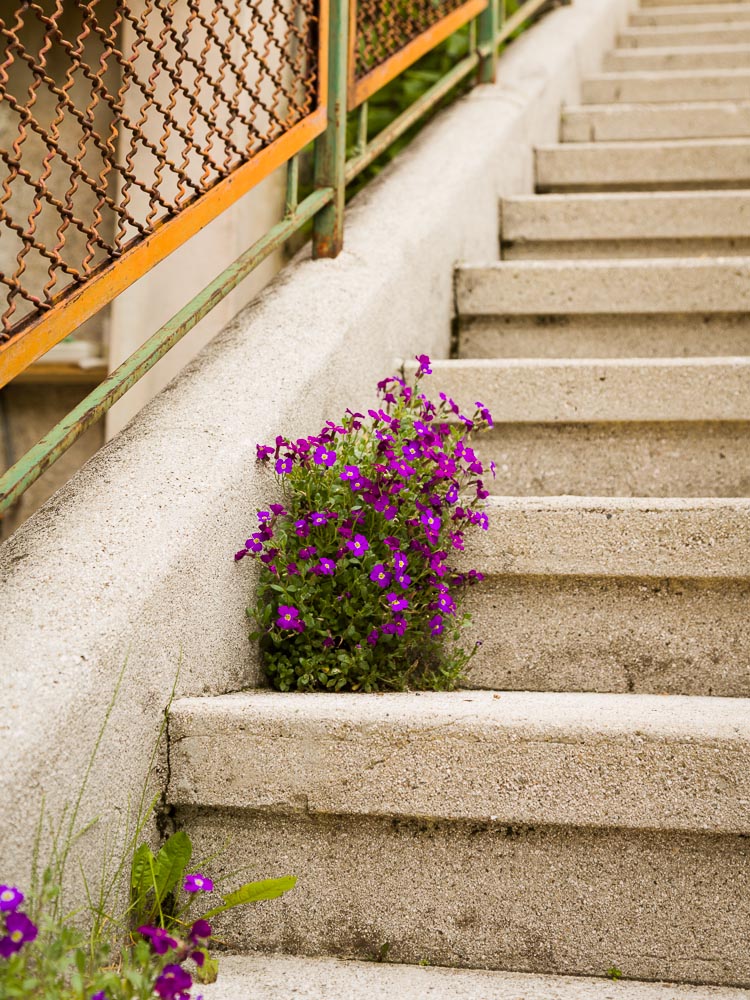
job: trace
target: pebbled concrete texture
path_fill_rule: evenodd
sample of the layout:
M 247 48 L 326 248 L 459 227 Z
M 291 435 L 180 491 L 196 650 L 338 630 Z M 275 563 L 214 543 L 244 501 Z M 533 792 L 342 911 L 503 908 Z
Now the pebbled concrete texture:
M 668 26 L 645 28 L 628 28 L 619 34 L 617 41 L 618 47 L 630 47 L 645 48 L 675 46 L 687 46 L 698 50 L 700 46 L 735 44 L 750 44 L 750 27 L 742 24 L 725 24 L 717 23 L 709 25 L 694 24 L 678 27 Z
M 603 72 L 608 73 L 642 71 L 663 71 L 693 69 L 742 69 L 750 67 L 750 46 L 737 44 L 703 46 L 697 51 L 693 51 L 676 48 L 653 48 L 646 50 L 635 50 L 631 48 L 615 49 L 605 55 L 602 66 Z
M 671 357 L 741 356 L 750 354 L 750 318 L 745 314 L 617 314 L 586 315 L 494 316 L 460 316 L 458 324 L 458 356 L 462 358 L 546 358 Z
M 600 104 L 612 102 L 637 103 L 735 100 L 746 101 L 750 90 L 750 70 L 705 70 L 699 73 L 685 71 L 602 74 L 588 77 L 582 85 L 582 104 Z M 750 24 L 750 8 L 745 7 L 746 19 Z
M 615 963 L 629 978 L 744 986 L 750 985 L 746 929 L 750 920 L 750 843 L 746 836 L 650 832 L 629 830 L 463 823 L 428 820 L 230 812 L 180 809 L 177 814 L 195 840 L 197 855 L 207 856 L 226 842 L 226 821 L 232 822 L 234 838 L 216 866 L 227 875 L 242 869 L 242 877 L 299 874 L 299 885 L 283 899 L 235 911 L 232 920 L 216 920 L 216 928 L 232 950 L 284 951 L 289 953 L 365 958 L 376 955 L 386 942 L 393 961 L 529 972 L 600 976 Z M 624 787 L 612 789 L 616 799 Z
M 662 983 L 645 983 L 553 976 L 538 977 L 530 975 L 376 963 L 347 962 L 331 959 L 305 959 L 260 954 L 221 957 L 220 976 L 216 984 L 200 988 L 206 1000 L 309 1000 L 392 1000 L 397 996 L 403 1000 L 747 1000 L 749 993 L 728 988 L 699 987 Z
M 603 142 L 564 144 L 536 148 L 536 173 L 538 190 L 544 191 L 597 189 L 672 189 L 688 187 L 705 189 L 714 186 L 740 188 L 750 186 L 750 139 L 742 138 L 723 139 L 688 139 L 675 141 L 612 143 Z M 750 94 L 750 73 L 747 87 Z
M 610 577 L 509 575 L 489 576 L 480 587 L 468 591 L 466 609 L 474 616 L 467 643 L 480 638 L 483 644 L 471 663 L 466 687 L 508 690 L 625 692 L 750 698 L 750 636 L 746 625 L 750 601 L 750 580 L 642 579 L 635 576 Z
M 456 272 L 456 295 L 458 312 L 465 315 L 486 315 L 625 314 L 746 313 L 750 305 L 750 258 L 674 260 L 568 261 L 465 263 L 459 265 Z
M 416 818 L 486 823 L 743 834 L 750 822 L 750 704 L 745 699 L 575 693 L 465 691 L 351 696 L 324 693 L 299 696 L 268 691 L 175 701 L 170 712 L 170 779 L 166 797 L 172 805 L 212 810 Z
M 656 27 L 677 25 L 681 26 L 694 25 L 711 25 L 718 24 L 725 25 L 750 21 L 750 9 L 745 2 L 723 3 L 721 5 L 703 4 L 660 5 L 655 9 L 643 8 L 630 14 L 630 25 L 634 27 Z
M 294 436 L 315 431 L 325 419 L 370 399 L 376 380 L 392 370 L 397 356 L 425 350 L 436 356 L 448 353 L 453 305 L 450 273 L 455 258 L 497 253 L 496 207 L 500 195 L 532 190 L 531 145 L 557 135 L 560 100 L 577 100 L 581 75 L 590 72 L 623 23 L 630 0 L 581 0 L 552 13 L 504 53 L 496 85 L 482 88 L 438 116 L 403 155 L 348 209 L 346 249 L 337 260 L 312 262 L 304 252 L 257 301 L 240 314 L 172 384 L 0 549 L 4 615 L 0 627 L 0 659 L 5 673 L 0 728 L 4 768 L 0 788 L 5 807 L 0 822 L 5 877 L 25 883 L 42 790 L 52 817 L 75 797 L 120 667 L 127 662 L 123 683 L 82 804 L 81 818 L 117 822 L 140 792 L 163 711 L 179 665 L 178 694 L 210 694 L 259 683 L 259 670 L 246 636 L 244 609 L 253 581 L 250 570 L 232 563 L 233 552 L 246 535 L 251 513 L 277 489 L 272 478 L 254 467 L 255 445 L 283 433 Z M 88 870 L 99 871 L 103 838 L 95 830 L 80 843 L 81 860 Z
M 741 137 L 750 135 L 750 102 L 714 102 L 646 104 L 594 105 L 567 108 L 562 112 L 560 141 L 571 142 L 658 140 Z

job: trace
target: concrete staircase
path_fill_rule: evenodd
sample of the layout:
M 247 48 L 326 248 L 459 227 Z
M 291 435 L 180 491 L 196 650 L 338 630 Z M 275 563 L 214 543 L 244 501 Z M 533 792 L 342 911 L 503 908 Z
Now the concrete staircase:
M 470 556 L 488 578 L 474 593 L 475 634 L 484 640 L 466 691 L 452 694 L 287 696 L 258 692 L 178 701 L 171 716 L 169 799 L 201 856 L 222 851 L 219 866 L 252 877 L 296 872 L 301 882 L 293 894 L 216 925 L 235 952 L 285 952 L 289 957 L 229 959 L 224 981 L 205 991 L 206 1000 L 411 996 L 495 1000 L 696 1000 L 748 998 L 750 968 L 750 342 L 750 2 L 643 2 L 598 76 L 583 85 L 583 105 L 563 110 L 560 144 L 537 150 L 537 194 L 502 204 L 501 261 L 473 262 L 457 268 L 458 359 L 435 364 L 434 383 L 460 399 L 483 398 L 495 413 L 496 431 L 483 450 L 499 464 L 490 530 Z M 712 985 L 614 984 L 601 977 L 614 966 L 628 978 Z M 333 961 L 384 957 L 405 967 Z

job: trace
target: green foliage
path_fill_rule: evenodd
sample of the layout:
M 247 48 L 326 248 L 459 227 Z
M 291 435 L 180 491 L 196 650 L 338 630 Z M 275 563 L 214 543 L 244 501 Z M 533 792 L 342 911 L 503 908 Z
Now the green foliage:
M 606 971 L 605 975 L 611 980 L 616 981 L 621 980 L 623 976 L 622 972 L 617 966 L 613 965 Z

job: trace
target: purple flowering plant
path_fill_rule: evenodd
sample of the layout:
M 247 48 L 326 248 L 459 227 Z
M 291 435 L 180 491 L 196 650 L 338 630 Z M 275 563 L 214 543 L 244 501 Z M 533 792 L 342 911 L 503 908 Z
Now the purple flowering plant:
M 281 690 L 379 691 L 411 688 L 445 690 L 456 686 L 475 649 L 461 646 L 461 632 L 470 617 L 460 610 L 465 589 L 483 578 L 475 569 L 456 569 L 453 562 L 469 533 L 487 528 L 485 466 L 472 447 L 472 435 L 492 427 L 491 414 L 480 401 L 469 415 L 442 392 L 435 403 L 422 390 L 422 380 L 431 373 L 429 357 L 420 354 L 414 385 L 395 375 L 378 383 L 379 405 L 365 414 L 348 410 L 339 423 L 329 420 L 319 434 L 294 441 L 278 436 L 274 446 L 258 446 L 258 461 L 270 463 L 282 483 L 283 501 L 257 513 L 258 525 L 234 559 L 254 558 L 260 562 L 257 601 L 247 612 L 255 626 L 251 638 L 260 641 L 264 668 L 272 684 Z

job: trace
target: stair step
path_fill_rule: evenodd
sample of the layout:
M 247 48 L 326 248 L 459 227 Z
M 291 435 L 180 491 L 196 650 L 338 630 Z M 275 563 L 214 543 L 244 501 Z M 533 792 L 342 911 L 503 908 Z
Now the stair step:
M 402 1000 L 746 1000 L 748 993 L 730 988 L 689 986 L 669 984 L 551 976 L 431 967 L 256 954 L 243 956 L 221 956 L 219 979 L 215 985 L 200 987 L 205 1000 L 392 1000 L 396 996 Z
M 607 193 L 540 195 L 505 199 L 501 206 L 501 242 L 503 259 L 518 260 L 560 258 L 591 258 L 696 256 L 737 254 L 750 255 L 750 192 L 732 191 L 709 192 Z
M 721 16 L 721 12 L 727 5 L 738 6 L 748 2 L 748 0 L 693 0 L 692 4 L 690 0 L 640 0 L 640 9 L 657 8 L 680 7 L 689 7 L 698 5 L 703 8 L 713 6 L 718 16 Z
M 703 102 L 648 104 L 619 104 L 587 105 L 563 109 L 561 120 L 561 141 L 575 142 L 690 139 L 695 138 L 722 138 L 750 136 L 750 101 L 740 102 L 716 101 Z
M 750 45 L 729 44 L 703 47 L 697 50 L 674 48 L 654 48 L 646 50 L 627 48 L 613 50 L 605 55 L 602 66 L 603 72 L 611 73 L 626 72 L 714 69 L 744 69 L 750 67 Z
M 496 478 L 487 484 L 492 492 L 506 496 L 571 494 L 622 497 L 742 497 L 750 493 L 750 358 L 544 359 L 470 359 L 434 364 L 441 389 L 464 405 L 480 398 L 492 411 L 496 428 L 478 445 L 481 456 L 497 464 Z
M 729 139 L 696 139 L 653 142 L 589 143 L 566 143 L 537 147 L 535 154 L 537 188 L 541 191 L 702 189 L 723 187 L 750 188 L 750 138 Z
M 749 704 L 743 700 L 617 695 L 471 692 L 366 696 L 284 695 L 268 692 L 176 701 L 171 710 L 169 800 L 200 857 L 217 854 L 216 868 L 253 877 L 298 873 L 299 885 L 281 901 L 232 911 L 231 920 L 216 919 L 216 931 L 233 949 L 257 948 L 367 958 L 389 943 L 393 961 L 585 975 L 600 974 L 615 963 L 627 977 L 741 985 L 750 981 L 745 932 L 750 916 L 750 739 Z
M 685 71 L 616 73 L 593 75 L 582 82 L 582 103 L 588 104 L 623 103 L 649 103 L 732 100 L 746 101 L 750 92 L 750 70 L 716 70 L 697 72 Z
M 750 257 L 704 259 L 671 259 L 604 261 L 534 261 L 459 265 L 456 272 L 457 308 L 459 315 L 488 316 L 511 315 L 543 316 L 596 314 L 605 315 L 623 314 L 658 315 L 671 314 L 746 313 L 750 307 Z
M 632 27 L 656 27 L 667 26 L 708 25 L 721 24 L 725 26 L 735 23 L 750 22 L 750 4 L 743 2 L 717 4 L 663 5 L 641 9 L 630 14 L 629 22 Z
M 720 24 L 689 25 L 679 28 L 669 26 L 653 28 L 629 28 L 622 31 L 618 37 L 617 44 L 621 47 L 643 48 L 673 46 L 684 46 L 696 49 L 701 46 L 750 43 L 750 25 L 734 24 L 726 25 Z

